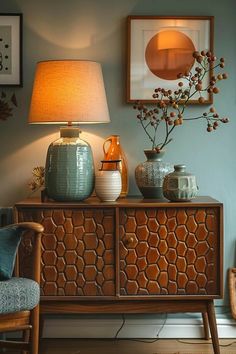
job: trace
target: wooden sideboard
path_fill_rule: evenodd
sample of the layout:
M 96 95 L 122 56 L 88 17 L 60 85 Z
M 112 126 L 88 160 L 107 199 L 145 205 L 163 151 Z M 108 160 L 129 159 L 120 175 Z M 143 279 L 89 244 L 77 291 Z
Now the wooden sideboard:
M 116 202 L 100 202 L 95 197 L 82 202 L 74 203 L 42 202 L 38 199 L 28 199 L 15 205 L 15 221 L 35 221 L 43 224 L 45 230 L 42 241 L 41 313 L 143 313 L 176 312 L 202 312 L 206 338 L 208 334 L 208 322 L 211 333 L 215 354 L 220 354 L 213 300 L 223 297 L 223 205 L 210 197 L 199 197 L 190 202 L 176 203 L 172 202 L 134 198 L 120 199 Z M 29 276 L 31 271 L 31 250 L 33 241 L 30 234 L 26 238 L 20 250 L 21 261 L 19 265 L 20 275 Z

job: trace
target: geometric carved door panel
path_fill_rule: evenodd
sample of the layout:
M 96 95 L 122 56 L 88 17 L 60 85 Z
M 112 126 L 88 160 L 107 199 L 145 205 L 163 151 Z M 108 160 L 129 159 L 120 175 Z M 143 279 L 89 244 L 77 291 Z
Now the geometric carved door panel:
M 19 221 L 24 220 L 33 221 L 42 223 L 45 229 L 42 239 L 42 257 L 41 296 L 47 296 L 59 296 L 77 296 L 111 296 L 115 295 L 115 262 L 114 247 L 115 239 L 114 235 L 115 231 L 114 209 L 84 209 L 67 209 L 64 207 L 63 209 L 53 208 L 45 209 L 24 209 L 19 211 Z M 30 249 L 31 240 L 29 235 L 25 240 L 20 250 L 20 254 L 24 261 L 21 265 L 20 274 L 26 276 L 29 271 L 31 254 Z
M 128 208 L 120 209 L 120 291 L 121 295 L 213 295 L 219 293 L 219 277 L 220 271 L 218 267 L 219 248 L 218 221 L 218 208 L 173 208 Z

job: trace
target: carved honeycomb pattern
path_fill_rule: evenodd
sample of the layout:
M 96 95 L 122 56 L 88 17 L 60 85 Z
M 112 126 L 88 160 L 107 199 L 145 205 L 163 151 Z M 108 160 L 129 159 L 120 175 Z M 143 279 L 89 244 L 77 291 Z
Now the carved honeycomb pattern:
M 216 294 L 218 290 L 217 259 L 217 209 L 211 208 L 204 208 L 192 209 L 194 208 L 132 209 L 127 208 L 120 211 L 120 288 L 121 295 L 197 295 Z
M 60 209 L 25 209 L 19 213 L 20 221 L 26 220 L 40 222 L 46 228 L 42 238 L 41 287 L 41 294 L 45 296 L 74 296 L 78 295 L 91 296 L 97 296 L 102 295 L 111 296 L 115 294 L 114 249 L 114 211 L 110 209 L 85 209 L 81 210 L 77 209 L 64 210 Z M 20 256 L 24 258 L 22 265 L 21 274 L 25 276 L 29 275 L 32 255 L 30 251 L 31 237 L 29 234 L 20 250 Z

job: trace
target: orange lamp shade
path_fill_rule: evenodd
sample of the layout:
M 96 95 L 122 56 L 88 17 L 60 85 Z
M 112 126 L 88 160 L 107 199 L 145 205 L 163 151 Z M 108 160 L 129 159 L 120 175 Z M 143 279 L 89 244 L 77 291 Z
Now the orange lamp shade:
M 29 123 L 43 123 L 47 124 L 66 123 L 80 123 L 84 124 L 93 123 L 106 123 L 110 121 L 101 67 L 99 63 L 91 61 L 79 60 L 54 60 L 50 61 L 42 61 L 37 64 L 34 83 L 28 120 Z

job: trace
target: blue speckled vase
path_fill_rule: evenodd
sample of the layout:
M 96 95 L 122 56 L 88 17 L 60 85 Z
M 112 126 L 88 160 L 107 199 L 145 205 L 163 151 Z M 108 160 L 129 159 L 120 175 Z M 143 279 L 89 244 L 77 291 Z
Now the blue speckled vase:
M 142 163 L 141 163 L 136 167 L 135 172 L 135 177 L 137 185 L 144 198 L 151 199 L 163 199 L 163 194 L 162 190 L 163 180 L 166 174 L 173 170 L 172 165 L 168 163 L 163 162 L 162 158 L 165 152 L 166 151 L 157 152 L 154 150 L 143 150 L 148 160 Z
M 47 155 L 45 173 L 45 184 L 47 196 L 57 201 L 80 201 L 89 197 L 93 193 L 95 177 L 92 151 L 90 145 L 86 142 L 79 138 L 79 128 L 69 128 L 60 128 L 61 137 L 49 146 Z

